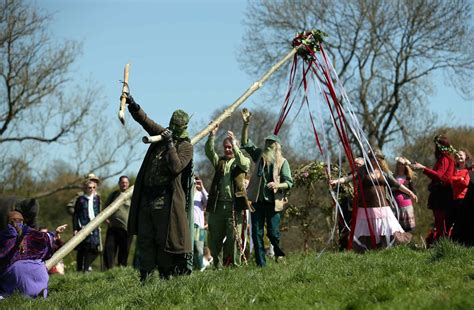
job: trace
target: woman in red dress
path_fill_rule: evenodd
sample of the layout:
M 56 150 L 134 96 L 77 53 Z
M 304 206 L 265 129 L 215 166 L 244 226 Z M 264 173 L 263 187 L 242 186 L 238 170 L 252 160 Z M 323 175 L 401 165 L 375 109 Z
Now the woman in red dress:
M 435 149 L 434 156 L 435 154 L 436 162 L 432 169 L 428 168 L 420 163 L 414 163 L 411 168 L 423 170 L 423 173 L 431 179 L 431 182 L 428 187 L 430 193 L 428 199 L 428 208 L 433 211 L 434 219 L 434 226 L 435 230 L 432 239 L 434 241 L 443 236 L 447 236 L 452 224 L 450 220 L 449 210 L 452 204 L 452 189 L 450 181 L 454 173 L 455 165 L 454 157 L 455 149 L 451 146 L 447 137 L 443 135 L 438 135 L 434 137 Z M 430 245 L 431 241 L 428 242 Z

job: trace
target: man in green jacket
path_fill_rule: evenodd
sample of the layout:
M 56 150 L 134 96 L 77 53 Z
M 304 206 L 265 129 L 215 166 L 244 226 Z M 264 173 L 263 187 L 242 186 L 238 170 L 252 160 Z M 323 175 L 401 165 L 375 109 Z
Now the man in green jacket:
M 241 245 L 240 238 L 242 226 L 242 211 L 248 208 L 248 202 L 244 182 L 246 173 L 250 170 L 250 160 L 243 155 L 238 146 L 233 131 L 227 131 L 227 137 L 223 140 L 224 156 L 219 157 L 214 148 L 215 136 L 219 126 L 216 126 L 211 132 L 205 147 L 205 153 L 215 169 L 215 173 L 209 193 L 207 208 L 206 210 L 209 214 L 208 220 L 209 234 L 210 238 L 209 242 L 211 254 L 214 259 L 214 266 L 219 269 L 223 264 L 228 265 L 240 265 L 241 261 L 241 254 L 240 256 Z M 223 246 L 224 238 L 223 263 L 219 257 Z
M 188 274 L 192 269 L 192 249 L 191 234 L 189 226 L 192 221 L 193 209 L 189 208 L 191 202 L 189 185 L 192 172 L 193 147 L 188 136 L 187 127 L 189 120 L 188 114 L 181 110 L 176 110 L 170 120 L 169 127 L 165 128 L 152 121 L 129 94 L 127 100 L 129 111 L 134 119 L 151 135 L 162 135 L 162 141 L 151 144 L 146 154 L 137 176 L 131 202 L 128 226 L 129 234 L 137 234 L 137 249 L 142 283 L 154 269 L 158 269 L 161 277 L 166 279 L 173 275 Z
M 289 164 L 287 160 L 282 156 L 281 149 L 281 140 L 277 135 L 271 134 L 265 138 L 265 145 L 264 149 L 258 148 L 248 139 L 248 126 L 250 121 L 251 115 L 247 109 L 242 109 L 243 124 L 242 135 L 242 148 L 246 150 L 251 157 L 256 166 L 250 180 L 248 188 L 248 198 L 252 203 L 254 211 L 251 215 L 252 229 L 252 238 L 254 243 L 256 262 L 258 266 L 262 267 L 266 266 L 264 242 L 263 240 L 264 234 L 264 225 L 267 224 L 267 235 L 274 248 L 275 258 L 278 263 L 286 255 L 280 247 L 280 224 L 281 212 L 284 206 L 287 202 L 286 193 L 293 185 L 293 181 Z

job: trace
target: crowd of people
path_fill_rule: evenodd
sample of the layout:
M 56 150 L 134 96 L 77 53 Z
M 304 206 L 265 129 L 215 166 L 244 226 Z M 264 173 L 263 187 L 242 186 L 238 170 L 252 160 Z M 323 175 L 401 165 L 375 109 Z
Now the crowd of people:
M 283 209 L 288 202 L 288 192 L 294 185 L 289 162 L 283 155 L 281 138 L 274 134 L 267 135 L 263 147 L 256 146 L 249 138 L 248 130 L 252 114 L 246 109 L 242 110 L 243 129 L 240 142 L 232 131 L 228 131 L 223 141 L 215 141 L 219 126 L 212 128 L 205 146 L 205 153 L 215 171 L 208 192 L 199 176 L 193 176 L 193 148 L 187 130 L 189 115 L 181 110 L 175 110 L 166 128 L 152 121 L 131 96 L 127 94 L 126 99 L 131 116 L 151 135 L 161 135 L 161 141 L 150 145 L 137 176 L 131 198 L 116 199 L 130 188 L 130 179 L 126 176 L 119 176 L 118 189 L 111 193 L 103 203 L 98 191 L 100 179 L 92 173 L 87 176 L 83 189 L 68 206 L 72 215 L 72 229 L 74 236 L 98 216 L 102 208 L 120 200 L 120 205 L 115 213 L 106 220 L 107 229 L 104 247 L 102 243 L 100 228 L 95 229 L 77 245 L 77 272 L 91 272 L 92 263 L 102 252 L 103 270 L 127 265 L 133 235 L 137 235 L 134 263 L 140 274 L 140 279 L 144 284 L 155 270 L 163 279 L 190 274 L 193 269 L 202 271 L 211 266 L 218 269 L 230 266 L 239 266 L 250 259 L 252 250 L 256 266 L 266 267 L 269 252 L 263 239 L 268 238 L 275 262 L 284 263 L 285 254 L 280 241 L 280 223 Z M 381 151 L 372 151 L 355 160 L 356 168 L 353 174 L 328 182 L 333 186 L 352 180 L 358 189 L 353 211 L 344 213 L 352 233 L 345 235 L 344 247 L 348 243 L 358 252 L 389 247 L 396 242 L 408 242 L 412 236 L 408 233 L 416 227 L 414 204 L 418 199 L 413 184 L 414 170 L 420 170 L 430 179 L 428 207 L 433 210 L 434 227 L 428 238 L 428 245 L 442 237 L 448 237 L 467 245 L 474 245 L 469 220 L 473 214 L 474 179 L 471 154 L 465 149 L 454 149 L 446 137 L 439 135 L 434 140 L 436 162 L 432 169 L 416 162 L 412 164 L 404 158 L 397 159 L 395 169 L 391 172 Z M 66 229 L 66 225 L 59 226 L 54 233 L 36 229 L 36 224 L 30 213 L 12 206 L 0 231 L 0 296 L 7 296 L 16 290 L 25 295 L 35 297 L 47 295 L 48 273 L 43 263 L 63 244 L 59 235 Z M 215 143 L 222 143 L 222 155 L 216 150 Z
M 470 245 L 474 245 L 474 236 L 469 221 L 474 214 L 473 210 L 474 203 L 473 190 L 474 176 L 472 166 L 472 157 L 469 151 L 464 148 L 455 149 L 449 142 L 448 137 L 441 135 L 437 135 L 434 139 L 435 149 L 434 154 L 436 161 L 434 165 L 431 169 L 420 163 L 416 163 L 411 166 L 415 169 L 420 170 L 431 180 L 429 187 L 428 207 L 433 211 L 434 221 L 434 227 L 427 241 L 429 245 L 441 237 L 450 237 L 463 244 Z

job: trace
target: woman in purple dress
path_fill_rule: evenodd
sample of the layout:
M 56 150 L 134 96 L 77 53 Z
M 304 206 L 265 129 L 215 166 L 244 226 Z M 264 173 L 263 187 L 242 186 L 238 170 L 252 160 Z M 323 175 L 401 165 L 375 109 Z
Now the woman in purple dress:
M 46 298 L 49 278 L 47 268 L 43 262 L 51 256 L 57 247 L 56 241 L 60 233 L 64 231 L 67 225 L 63 225 L 58 227 L 55 234 L 50 232 L 46 233 L 34 229 L 23 223 L 24 219 L 21 213 L 13 211 L 8 214 L 8 227 L 0 232 L 0 296 L 4 297 L 12 294 L 16 291 L 24 295 L 31 297 L 36 297 L 41 296 Z

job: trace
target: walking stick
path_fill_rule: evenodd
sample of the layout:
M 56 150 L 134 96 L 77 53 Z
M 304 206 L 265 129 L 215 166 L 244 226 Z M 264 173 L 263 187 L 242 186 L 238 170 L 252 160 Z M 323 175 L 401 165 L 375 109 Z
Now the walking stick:
M 68 254 L 94 230 L 103 222 L 114 213 L 115 213 L 122 204 L 124 200 L 131 198 L 134 186 L 131 186 L 128 190 L 122 193 L 106 208 L 93 219 L 90 223 L 85 226 L 63 246 L 48 260 L 46 262 L 46 267 L 49 269 L 56 264 Z M 210 133 L 210 131 L 227 118 L 257 90 L 261 88 L 264 82 L 285 63 L 294 56 L 298 49 L 298 47 L 293 49 L 265 73 L 260 80 L 254 83 L 235 101 L 228 107 L 215 119 L 211 123 L 192 138 L 190 142 L 194 145 Z M 125 67 L 124 77 L 128 82 L 128 63 Z M 157 140 L 156 142 L 160 141 L 162 136 L 154 136 L 150 137 L 145 137 Z M 124 123 L 124 118 L 122 119 L 119 111 L 119 117 L 122 123 Z M 126 85 L 128 91 L 128 84 L 124 82 L 123 92 Z M 121 112 L 122 110 L 122 102 L 125 98 L 121 98 Z

